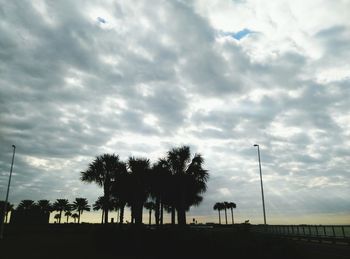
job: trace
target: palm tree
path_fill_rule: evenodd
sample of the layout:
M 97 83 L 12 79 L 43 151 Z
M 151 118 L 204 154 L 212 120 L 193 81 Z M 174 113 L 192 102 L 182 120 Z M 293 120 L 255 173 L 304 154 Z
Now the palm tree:
M 71 217 L 72 215 L 71 211 L 67 210 L 69 211 L 65 211 L 65 215 L 67 218 L 66 224 L 67 223 L 68 223 L 70 215 Z
M 227 206 L 227 208 L 231 209 L 232 224 L 234 224 L 233 209 L 236 208 L 236 204 L 232 202 L 229 202 Z
M 214 207 L 213 208 L 213 209 L 218 211 L 219 217 L 219 224 L 221 224 L 221 216 L 220 212 L 222 209 L 222 203 L 219 202 L 215 203 Z
M 52 206 L 49 200 L 39 200 L 37 203 L 37 205 L 41 212 L 46 213 L 50 213 L 52 210 Z
M 71 215 L 74 220 L 74 223 L 76 223 L 77 218 L 78 220 L 79 215 L 76 213 L 74 213 Z
M 93 210 L 95 211 L 102 210 L 102 215 L 101 224 L 103 223 L 104 217 L 104 213 L 106 209 L 107 205 L 107 201 L 106 203 L 105 198 L 104 196 L 100 196 L 95 202 L 92 206 Z
M 75 210 L 77 210 L 78 214 L 78 223 L 80 223 L 80 218 L 82 213 L 83 215 L 83 211 L 90 211 L 90 207 L 86 198 L 76 198 L 72 205 L 72 209 Z
M 125 164 L 119 160 L 119 156 L 114 154 L 103 154 L 105 155 L 98 156 L 93 162 L 89 164 L 88 170 L 81 172 L 81 180 L 89 183 L 94 182 L 99 186 L 103 187 L 104 195 L 106 201 L 109 201 L 111 197 L 111 191 L 112 183 L 116 181 L 117 176 L 122 172 L 126 171 Z M 108 210 L 106 207 L 104 210 L 104 223 L 108 223 Z
M 17 207 L 17 210 L 30 210 L 34 208 L 35 206 L 35 202 L 32 200 L 22 200 Z
M 150 193 L 151 197 L 155 200 L 155 219 L 156 225 L 163 224 L 163 212 L 164 206 L 166 202 L 167 192 L 169 195 L 170 191 L 168 187 L 167 180 L 170 176 L 170 172 L 169 165 L 166 159 L 162 158 L 157 161 L 152 167 L 150 181 Z
M 149 159 L 143 158 L 138 158 L 130 157 L 128 161 L 128 165 L 130 170 L 129 178 L 130 188 L 130 193 L 128 202 L 131 206 L 132 215 L 135 221 L 135 224 L 139 225 L 142 224 L 142 219 L 143 203 L 147 200 L 148 192 L 148 188 L 150 172 L 150 163 Z
M 55 221 L 56 219 L 55 223 L 56 223 L 60 222 L 61 216 L 60 214 L 55 214 L 54 217 Z
M 152 201 L 148 201 L 150 202 L 146 202 L 144 205 L 145 209 L 148 209 L 149 211 L 149 225 L 151 225 L 152 211 L 153 210 L 157 209 L 156 208 L 156 204 Z
M 227 217 L 227 211 L 228 205 L 229 203 L 225 201 L 224 203 L 223 201 L 223 208 L 225 212 L 225 220 L 226 224 L 228 224 Z
M 53 210 L 58 211 L 59 213 L 59 218 L 58 223 L 61 223 L 62 213 L 64 211 L 65 211 L 69 210 L 70 206 L 71 206 L 68 201 L 67 199 L 57 199 L 53 205 Z M 56 213 L 55 217 L 57 215 Z
M 177 196 L 175 202 L 178 218 L 178 225 L 186 225 L 186 212 L 192 205 L 196 205 L 200 203 L 201 199 L 200 193 L 201 194 L 206 191 L 206 183 L 209 177 L 206 169 L 205 171 L 202 167 L 204 160 L 200 154 L 195 154 L 193 158 L 191 159 L 190 147 L 185 146 L 178 148 L 174 148 L 168 152 L 167 159 L 170 169 L 171 173 L 173 176 L 173 182 L 176 187 L 177 192 Z

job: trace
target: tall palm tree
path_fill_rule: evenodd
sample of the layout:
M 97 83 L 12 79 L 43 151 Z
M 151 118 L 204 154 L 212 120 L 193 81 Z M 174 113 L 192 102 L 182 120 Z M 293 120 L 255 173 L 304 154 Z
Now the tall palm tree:
M 233 209 L 236 208 L 236 204 L 233 202 L 229 202 L 227 206 L 228 209 L 231 209 L 231 212 L 232 224 L 234 224 Z
M 156 204 L 152 201 L 149 201 L 144 204 L 145 209 L 148 209 L 149 211 L 149 225 L 151 225 L 152 211 L 153 210 L 157 209 L 156 208 Z
M 129 178 L 130 180 L 130 194 L 128 202 L 131 206 L 132 214 L 135 220 L 135 224 L 139 225 L 142 224 L 143 204 L 147 199 L 149 192 L 149 188 L 148 183 L 149 185 L 150 169 L 150 163 L 149 159 L 143 158 L 138 158 L 130 157 L 128 161 L 128 166 L 130 170 Z
M 189 146 L 183 146 L 179 148 L 174 148 L 168 152 L 167 158 L 173 178 L 173 182 L 176 187 L 177 192 L 175 204 L 176 206 L 178 218 L 178 225 L 186 225 L 186 212 L 192 205 L 196 205 L 200 203 L 201 199 L 199 198 L 202 193 L 206 191 L 206 183 L 209 177 L 207 170 L 204 170 L 202 166 L 203 166 L 204 160 L 200 154 L 195 154 L 191 160 L 191 154 Z
M 74 213 L 71 215 L 74 221 L 75 224 L 77 219 L 78 219 L 79 215 L 76 213 Z
M 225 220 L 226 224 L 228 224 L 227 217 L 227 213 L 228 205 L 229 203 L 225 201 L 224 203 L 223 201 L 223 208 L 225 212 Z
M 115 182 L 118 175 L 126 170 L 125 164 L 120 161 L 118 155 L 112 154 L 105 154 L 95 158 L 93 162 L 89 164 L 88 169 L 85 171 L 81 172 L 81 180 L 89 183 L 94 182 L 99 186 L 103 187 L 104 196 L 107 202 L 111 197 L 111 191 L 112 183 Z M 104 223 L 108 223 L 108 210 L 106 207 L 104 210 Z
M 90 206 L 88 204 L 88 200 L 85 198 L 76 198 L 72 205 L 72 209 L 75 210 L 77 210 L 78 214 L 78 223 L 80 223 L 80 219 L 82 213 L 83 215 L 83 211 L 90 211 Z
M 53 206 L 53 210 L 54 210 L 59 212 L 59 216 L 58 223 L 61 223 L 62 213 L 63 211 L 67 211 L 70 207 L 71 206 L 68 201 L 67 199 L 58 199 L 54 202 Z M 55 217 L 57 215 L 56 213 Z
M 38 202 L 37 200 L 37 205 L 41 212 L 46 213 L 50 213 L 52 210 L 52 206 L 49 200 L 39 200 Z
M 32 200 L 23 200 L 18 204 L 17 209 L 18 210 L 30 210 L 34 208 L 36 206 L 34 201 Z
M 213 209 L 218 211 L 219 217 L 219 223 L 221 226 L 221 216 L 220 212 L 222 209 L 222 203 L 219 202 L 215 203 L 214 207 L 213 208 Z

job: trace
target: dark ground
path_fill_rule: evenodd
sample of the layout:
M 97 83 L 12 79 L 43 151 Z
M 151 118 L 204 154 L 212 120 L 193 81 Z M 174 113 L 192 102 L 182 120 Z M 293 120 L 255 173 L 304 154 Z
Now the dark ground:
M 250 233 L 246 226 L 207 229 L 201 228 L 190 228 L 182 229 L 176 228 L 150 229 L 145 228 L 137 229 L 126 226 L 120 227 L 116 225 L 68 224 L 57 225 L 53 224 L 45 226 L 6 226 L 5 237 L 0 243 L 0 259 L 57 258 L 67 259 L 72 258 L 101 258 L 105 259 L 112 258 L 160 258 L 164 259 L 181 258 L 229 258 L 292 259 L 296 258 L 307 259 L 343 259 L 350 258 L 350 246 L 326 245 L 275 238 L 268 236 Z

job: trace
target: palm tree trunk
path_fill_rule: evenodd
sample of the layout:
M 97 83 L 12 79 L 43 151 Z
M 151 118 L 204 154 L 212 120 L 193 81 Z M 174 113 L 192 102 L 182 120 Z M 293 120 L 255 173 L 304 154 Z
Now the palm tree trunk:
M 151 225 L 151 218 L 152 210 L 150 208 L 149 213 L 149 225 Z
M 219 223 L 221 226 L 221 219 L 220 210 L 218 210 L 219 216 Z
M 104 223 L 107 224 L 108 224 L 108 212 L 110 211 L 107 209 L 109 208 L 105 209 L 104 214 Z
M 225 219 L 227 225 L 227 209 L 225 207 Z
M 233 208 L 231 208 L 231 214 L 232 220 L 232 224 L 234 224 L 234 219 L 233 212 Z
M 158 227 L 160 220 L 160 198 L 157 197 L 156 199 L 155 208 L 155 222 Z
M 78 210 L 78 224 L 80 224 L 80 217 L 81 215 L 80 210 Z
M 174 225 L 175 225 L 175 215 L 176 213 L 175 208 L 173 205 L 171 208 L 171 224 Z
M 136 204 L 134 216 L 135 216 L 135 224 L 140 225 L 142 224 L 142 217 L 143 207 L 143 203 L 140 201 L 139 200 Z
M 68 223 L 68 220 L 69 216 L 67 214 L 67 219 L 66 223 Z
M 61 223 L 62 211 L 63 210 L 60 210 L 60 214 L 58 215 L 60 215 L 59 220 L 59 225 Z
M 122 204 L 120 208 L 120 216 L 119 223 L 122 224 L 123 224 L 124 218 L 124 212 L 125 204 Z
M 163 211 L 164 213 L 163 206 L 163 202 L 161 202 L 160 211 L 160 225 L 163 225 Z
M 104 209 L 102 209 L 102 213 L 101 224 L 105 223 L 104 222 Z
M 118 209 L 117 210 L 116 223 L 118 223 L 120 211 L 120 208 Z
M 177 209 L 178 223 L 178 224 L 182 226 L 186 225 L 186 218 L 185 203 L 185 193 L 183 190 L 181 193 L 181 198 L 179 206 Z

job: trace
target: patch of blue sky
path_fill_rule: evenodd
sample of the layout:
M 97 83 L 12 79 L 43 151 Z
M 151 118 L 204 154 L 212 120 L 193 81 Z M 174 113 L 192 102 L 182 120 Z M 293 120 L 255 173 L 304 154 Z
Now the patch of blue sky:
M 240 40 L 250 34 L 254 33 L 254 31 L 252 31 L 246 28 L 243 29 L 237 32 L 222 32 L 219 34 L 221 34 L 225 36 L 229 36 L 237 40 Z

